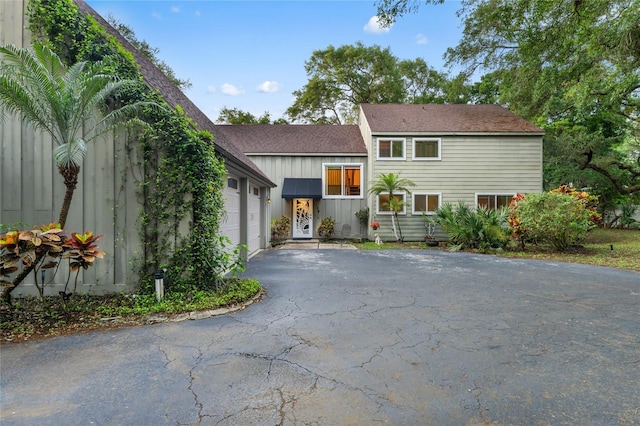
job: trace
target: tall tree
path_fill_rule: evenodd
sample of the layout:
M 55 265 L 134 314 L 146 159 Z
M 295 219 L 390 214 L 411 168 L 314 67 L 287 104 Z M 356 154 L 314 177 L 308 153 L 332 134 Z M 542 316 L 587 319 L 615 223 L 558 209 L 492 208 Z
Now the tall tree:
M 79 62 L 69 67 L 65 66 L 61 60 L 52 50 L 40 44 L 34 44 L 31 50 L 10 45 L 0 47 L 0 115 L 4 121 L 6 113 L 18 116 L 27 124 L 50 135 L 55 146 L 53 151 L 54 161 L 63 178 L 66 189 L 58 220 L 61 228 L 65 226 L 69 210 L 78 179 L 80 169 L 88 148 L 88 143 L 120 124 L 127 123 L 144 124 L 135 115 L 142 103 L 124 105 L 118 102 L 118 92 L 129 85 L 141 83 L 128 80 L 116 80 L 113 76 L 101 73 L 101 63 L 90 64 Z M 24 279 L 31 269 L 27 268 L 14 280 L 14 287 L 6 286 L 2 295 L 7 297 L 11 290 Z
M 224 124 L 287 124 L 287 121 L 281 118 L 280 119 L 272 120 L 269 112 L 266 112 L 262 115 L 258 117 L 249 112 L 243 111 L 237 108 L 231 108 L 223 107 L 215 123 Z
M 323 50 L 314 51 L 310 59 L 305 64 L 305 69 L 310 80 L 301 90 L 294 91 L 295 102 L 286 112 L 293 121 L 322 124 L 341 124 L 354 123 L 357 118 L 357 106 L 362 103 L 393 103 L 402 102 L 404 98 L 403 81 L 398 65 L 398 60 L 391 52 L 389 48 L 383 49 L 378 46 L 367 47 L 360 42 L 355 45 L 345 45 L 337 48 L 330 46 Z
M 408 196 L 410 192 L 408 188 L 415 186 L 415 183 L 408 179 L 400 177 L 400 173 L 395 174 L 390 172 L 386 174 L 381 173 L 376 180 L 372 182 L 368 192 L 377 196 L 381 194 L 388 194 L 389 199 L 387 207 L 392 214 L 392 228 L 397 241 L 403 241 L 403 237 L 399 221 L 398 212 L 402 211 L 405 202 L 395 197 L 404 191 Z
M 569 0 L 547 1 L 513 0 L 464 0 L 458 13 L 464 20 L 463 37 L 457 46 L 449 49 L 445 55 L 448 64 L 463 65 L 469 75 L 477 70 L 500 70 L 500 101 L 514 111 L 544 126 L 550 123 L 564 122 L 562 130 L 566 143 L 570 143 L 576 152 L 573 158 L 582 169 L 591 169 L 607 177 L 622 195 L 640 192 L 640 158 L 632 152 L 620 153 L 619 148 L 640 138 L 640 7 L 638 0 Z M 415 12 L 422 2 L 418 0 L 379 0 L 377 4 L 383 21 L 390 23 L 404 14 Z M 441 4 L 444 0 L 423 0 L 428 4 Z M 585 129 L 590 138 L 584 138 Z M 594 129 L 594 121 L 600 121 Z

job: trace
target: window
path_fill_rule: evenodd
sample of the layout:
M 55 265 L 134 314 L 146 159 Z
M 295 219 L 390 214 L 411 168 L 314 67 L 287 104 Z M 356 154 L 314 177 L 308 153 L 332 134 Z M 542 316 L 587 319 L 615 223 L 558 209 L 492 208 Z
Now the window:
M 260 195 L 259 194 L 259 189 L 255 187 L 253 189 L 253 194 L 256 196 Z
M 413 139 L 413 158 L 416 160 L 441 160 L 440 151 L 441 139 L 437 138 L 435 139 Z
M 493 210 L 495 209 L 499 209 L 503 207 L 508 207 L 512 199 L 513 194 L 506 195 L 502 194 L 478 194 L 476 198 L 477 198 L 477 207 L 480 207 Z
M 436 210 L 440 207 L 440 199 L 441 195 L 438 193 L 413 193 L 413 214 L 418 214 L 423 213 L 430 214 L 434 214 Z
M 390 198 L 388 193 L 382 193 L 378 195 L 377 210 L 377 214 L 392 214 L 389 203 Z M 401 214 L 405 214 L 406 212 L 405 194 L 404 193 L 394 194 L 394 199 L 403 202 L 402 210 L 397 213 Z
M 229 188 L 236 189 L 238 188 L 238 180 L 234 178 L 228 178 L 227 185 Z
M 323 197 L 328 198 L 362 198 L 362 163 L 358 164 L 323 164 Z
M 405 139 L 378 139 L 378 159 L 399 160 L 405 160 Z

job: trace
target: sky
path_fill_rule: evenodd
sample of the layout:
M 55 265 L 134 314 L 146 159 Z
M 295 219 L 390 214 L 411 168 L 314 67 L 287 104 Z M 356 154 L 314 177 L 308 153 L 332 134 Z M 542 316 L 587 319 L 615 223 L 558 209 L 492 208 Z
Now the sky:
M 367 46 L 388 47 L 400 60 L 422 58 L 433 68 L 446 72 L 443 56 L 448 47 L 455 47 L 461 36 L 461 23 L 455 12 L 460 5 L 459 1 L 448 1 L 443 5 L 422 6 L 417 13 L 402 17 L 388 29 L 377 25 L 375 0 L 276 1 L 272 0 L 252 1 L 193 0 L 185 1 L 163 0 L 84 0 L 105 18 L 110 15 L 131 28 L 139 39 L 160 50 L 157 56 L 171 67 L 179 78 L 189 80 L 193 86 L 184 93 L 214 122 L 223 107 L 236 108 L 260 116 L 268 111 L 273 119 L 281 118 L 294 100 L 293 91 L 302 89 L 309 80 L 304 67 L 314 51 L 360 42 Z

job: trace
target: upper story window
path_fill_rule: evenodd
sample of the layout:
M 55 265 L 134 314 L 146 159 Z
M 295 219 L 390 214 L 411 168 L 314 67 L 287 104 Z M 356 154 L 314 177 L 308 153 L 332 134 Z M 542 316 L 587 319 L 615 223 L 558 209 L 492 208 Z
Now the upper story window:
M 356 164 L 323 164 L 323 198 L 362 198 L 363 175 L 362 170 L 362 163 Z
M 405 160 L 405 148 L 406 140 L 403 138 L 377 138 L 378 152 L 378 160 Z
M 441 194 L 437 193 L 413 193 L 413 214 L 425 213 L 428 214 L 435 214 L 436 210 L 440 207 Z
M 418 160 L 441 160 L 441 138 L 430 138 L 428 139 L 413 139 L 413 159 Z
M 229 188 L 236 189 L 238 188 L 238 180 L 234 178 L 229 177 L 227 181 L 227 185 Z
M 508 207 L 512 199 L 513 194 L 505 195 L 507 194 L 477 194 L 476 198 L 477 206 L 483 208 L 492 210 L 497 209 L 504 207 Z
M 377 196 L 377 201 L 376 214 L 392 214 L 390 202 L 390 197 L 389 193 L 382 193 Z M 394 193 L 393 198 L 398 201 L 402 203 L 402 210 L 397 212 L 399 214 L 406 214 L 406 206 L 405 199 L 406 193 Z

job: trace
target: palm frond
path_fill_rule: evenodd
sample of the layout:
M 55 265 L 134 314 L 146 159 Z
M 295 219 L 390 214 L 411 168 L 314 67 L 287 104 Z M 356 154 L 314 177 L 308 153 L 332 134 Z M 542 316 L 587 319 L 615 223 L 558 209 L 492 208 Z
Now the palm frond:
M 84 140 L 80 139 L 75 140 L 75 141 L 55 147 L 53 151 L 54 161 L 58 167 L 66 168 L 71 165 L 79 168 L 81 166 L 87 151 L 87 146 Z

